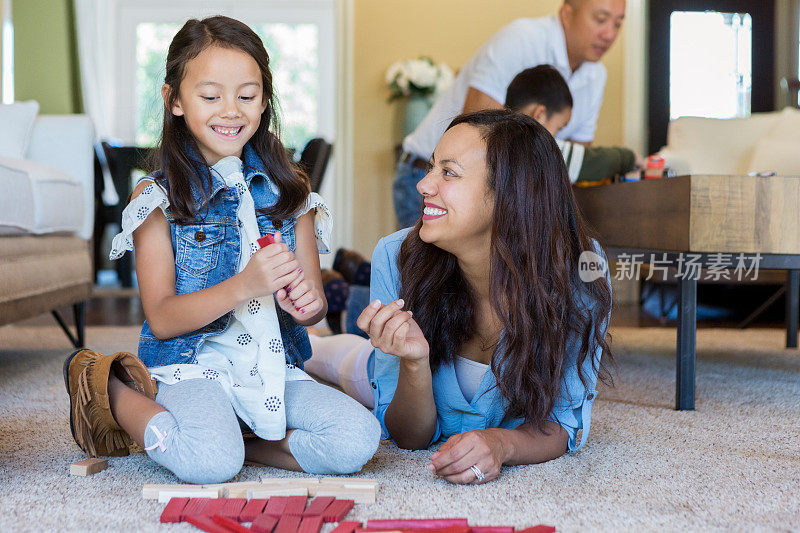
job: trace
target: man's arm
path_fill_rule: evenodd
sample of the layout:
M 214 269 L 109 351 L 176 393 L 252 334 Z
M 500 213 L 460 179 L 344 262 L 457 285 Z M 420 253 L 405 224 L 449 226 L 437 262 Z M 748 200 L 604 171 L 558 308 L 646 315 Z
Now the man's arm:
M 503 105 L 481 91 L 470 86 L 462 111 L 462 113 L 470 113 L 476 111 L 488 109 L 502 109 Z

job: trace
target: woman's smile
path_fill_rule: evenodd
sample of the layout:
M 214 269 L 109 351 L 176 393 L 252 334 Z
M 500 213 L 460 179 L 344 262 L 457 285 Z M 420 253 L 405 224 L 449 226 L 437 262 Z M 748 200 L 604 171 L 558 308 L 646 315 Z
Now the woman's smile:
M 423 211 L 423 220 L 432 220 L 440 218 L 447 214 L 447 210 L 438 205 L 426 202 Z

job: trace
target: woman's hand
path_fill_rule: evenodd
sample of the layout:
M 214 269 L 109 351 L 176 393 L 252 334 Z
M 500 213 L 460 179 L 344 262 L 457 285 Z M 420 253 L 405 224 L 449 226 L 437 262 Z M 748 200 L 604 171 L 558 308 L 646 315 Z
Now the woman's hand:
M 302 272 L 295 256 L 286 244 L 282 243 L 280 233 L 276 232 L 274 236 L 275 242 L 260 249 L 253 254 L 242 272 L 238 275 L 245 288 L 247 299 L 269 295 L 277 292 L 285 287 L 298 284 L 302 277 Z
M 498 478 L 506 456 L 506 446 L 502 437 L 502 430 L 494 429 L 468 431 L 455 435 L 442 444 L 438 451 L 432 455 L 430 464 L 426 467 L 437 475 L 454 484 L 477 484 Z M 474 465 L 486 476 L 482 482 L 478 481 L 476 474 L 469 468 Z
M 279 306 L 297 320 L 305 320 L 322 310 L 325 303 L 324 296 L 314 284 L 304 278 L 301 269 L 296 280 L 286 287 L 278 290 L 275 295 Z
M 413 320 L 411 311 L 402 311 L 404 303 L 401 299 L 383 306 L 379 300 L 375 300 L 361 314 L 357 320 L 358 327 L 368 334 L 372 345 L 385 353 L 397 356 L 405 360 L 417 362 L 427 360 L 429 353 L 429 346 L 418 324 Z

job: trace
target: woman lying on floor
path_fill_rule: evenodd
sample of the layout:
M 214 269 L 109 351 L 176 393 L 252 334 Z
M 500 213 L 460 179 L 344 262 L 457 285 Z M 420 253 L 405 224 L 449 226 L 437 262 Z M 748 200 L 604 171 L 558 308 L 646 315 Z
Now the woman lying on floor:
M 372 301 L 356 321 L 370 340 L 350 334 L 312 339 L 313 354 L 305 369 L 333 382 L 374 411 L 386 436 L 402 448 L 424 449 L 441 440 L 447 440 L 432 457 L 428 468 L 451 483 L 480 483 L 498 477 L 502 466 L 545 462 L 579 448 L 586 442 L 601 359 L 612 360 L 605 338 L 612 302 L 608 275 L 584 282 L 579 276 L 579 256 L 586 250 L 605 255 L 588 235 L 575 204 L 561 153 L 551 135 L 532 118 L 508 111 L 494 110 L 459 116 L 451 124 L 432 155 L 430 171 L 416 186 L 424 198 L 424 214 L 415 226 L 382 238 L 373 253 L 370 292 Z

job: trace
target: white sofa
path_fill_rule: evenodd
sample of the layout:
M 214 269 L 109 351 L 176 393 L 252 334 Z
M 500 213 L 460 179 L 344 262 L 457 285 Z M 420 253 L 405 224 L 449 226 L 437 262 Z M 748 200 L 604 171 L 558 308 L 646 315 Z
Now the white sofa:
M 788 107 L 780 111 L 764 113 L 755 113 L 746 118 L 728 119 L 716 119 L 693 117 L 682 117 L 670 122 L 668 130 L 667 145 L 658 153 L 665 158 L 666 165 L 678 175 L 693 174 L 748 174 L 753 172 L 764 173 L 774 172 L 778 175 L 800 176 L 800 110 Z
M 90 119 L 84 115 L 44 115 L 36 117 L 28 127 L 7 128 L 0 136 L 0 325 L 31 317 L 67 305 L 72 305 L 78 330 L 76 337 L 71 335 L 58 314 L 54 313 L 76 346 L 83 344 L 83 303 L 91 294 L 93 283 L 91 244 L 94 219 L 94 162 L 93 153 L 94 131 Z M 9 129 L 29 136 L 27 141 L 8 137 Z

